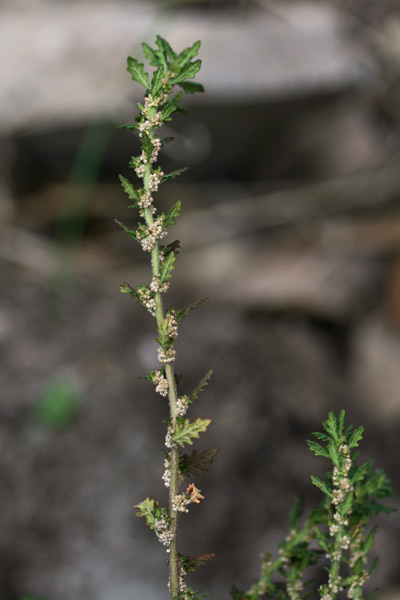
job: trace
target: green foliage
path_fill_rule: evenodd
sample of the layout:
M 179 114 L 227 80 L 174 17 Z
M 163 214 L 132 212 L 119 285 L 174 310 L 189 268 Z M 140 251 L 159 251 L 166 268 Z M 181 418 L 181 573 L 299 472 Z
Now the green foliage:
M 139 83 L 147 89 L 149 88 L 148 78 L 148 74 L 144 70 L 144 64 L 140 63 L 134 58 L 128 56 L 127 63 L 127 70 L 131 75 L 133 80 L 137 81 Z
M 342 589 L 349 597 L 361 600 L 363 587 L 376 564 L 375 559 L 371 563 L 369 569 L 365 568 L 374 542 L 376 527 L 367 530 L 371 516 L 379 512 L 392 512 L 390 508 L 377 501 L 393 495 L 389 479 L 380 468 L 373 472 L 371 460 L 359 467 L 356 462 L 358 451 L 351 453 L 362 438 L 363 428 L 344 430 L 345 411 L 341 411 L 337 418 L 331 411 L 323 426 L 326 433 L 316 432 L 312 434 L 326 446 L 311 441 L 307 442 L 310 449 L 315 455 L 330 459 L 333 469 L 326 472 L 324 480 L 312 475 L 312 483 L 324 493 L 320 506 L 310 512 L 309 516 L 299 523 L 303 513 L 302 499 L 296 499 L 289 514 L 290 533 L 279 545 L 279 556 L 274 562 L 270 554 L 263 560 L 260 577 L 246 593 L 234 588 L 230 591 L 233 600 L 255 600 L 261 598 L 276 598 L 284 600 L 306 598 L 316 591 L 310 585 L 312 581 L 304 581 L 304 571 L 325 556 L 329 559 L 327 582 L 321 585 L 318 591 L 322 599 L 333 600 Z M 320 548 L 315 550 L 315 542 Z
M 188 170 L 187 166 L 186 168 L 182 168 L 169 173 L 162 176 L 162 182 L 166 181 L 170 179 L 173 179 L 178 176 L 182 174 Z
M 189 398 L 193 401 L 197 399 L 199 395 L 208 384 L 210 380 L 213 373 L 213 370 L 209 370 L 200 381 Z
M 163 519 L 168 520 L 166 509 L 160 507 L 159 503 L 153 499 L 147 498 L 144 501 L 134 507 L 138 510 L 135 516 L 145 518 L 146 522 L 150 529 L 154 529 L 157 521 Z
M 210 419 L 202 419 L 198 418 L 193 422 L 191 424 L 187 418 L 181 426 L 177 426 L 172 438 L 173 441 L 183 448 L 185 444 L 193 445 L 193 438 L 199 438 L 199 433 L 206 431 L 207 428 L 211 421 Z
M 201 298 L 190 304 L 186 309 L 182 309 L 177 311 L 176 316 L 178 323 L 182 321 L 183 319 L 184 318 L 190 315 L 191 311 L 195 309 L 209 298 L 209 296 L 205 296 Z
M 192 401 L 208 382 L 209 374 L 202 380 L 191 398 L 179 395 L 177 389 L 178 376 L 174 373 L 173 364 L 175 357 L 174 343 L 178 333 L 178 326 L 182 318 L 205 299 L 200 300 L 184 310 L 177 311 L 172 307 L 165 312 L 162 295 L 167 291 L 174 271 L 180 241 L 173 242 L 164 247 L 159 243 L 180 216 L 181 202 L 176 202 L 166 213 L 157 211 L 154 201 L 154 195 L 160 184 L 173 179 L 188 170 L 183 167 L 165 175 L 157 161 L 159 152 L 165 144 L 173 141 L 172 137 L 160 138 L 159 131 L 163 124 L 170 121 L 175 112 L 187 112 L 181 104 L 183 92 L 193 93 L 204 90 L 200 84 L 186 81 L 196 76 L 201 64 L 201 60 L 193 60 L 198 53 L 200 41 L 178 54 L 174 51 L 166 40 L 157 35 L 154 49 L 144 42 L 143 51 L 154 70 L 150 77 L 142 63 L 133 57 L 128 58 L 127 69 L 133 79 L 145 88 L 145 101 L 138 104 L 140 113 L 135 119 L 135 124 L 127 124 L 120 127 L 132 131 L 139 130 L 141 153 L 130 160 L 129 165 L 143 182 L 138 190 L 127 178 L 119 176 L 124 191 L 134 203 L 129 207 L 137 210 L 140 217 L 136 232 L 117 220 L 116 222 L 124 232 L 140 244 L 143 250 L 151 255 L 152 278 L 150 283 L 134 287 L 125 282 L 121 286 L 121 292 L 129 295 L 144 306 L 157 321 L 158 362 L 162 364 L 143 378 L 154 383 L 156 392 L 169 398 L 170 415 L 165 443 L 169 451 L 164 451 L 165 465 L 164 481 L 170 488 L 169 517 L 166 509 L 161 509 L 157 501 L 149 498 L 137 505 L 138 513 L 155 532 L 160 542 L 167 548 L 170 568 L 170 600 L 198 600 L 206 596 L 186 586 L 183 575 L 209 559 L 212 555 L 204 555 L 190 559 L 186 557 L 180 559 L 177 547 L 177 528 L 178 512 L 193 502 L 198 503 L 203 497 L 193 484 L 189 495 L 179 494 L 178 490 L 183 475 L 197 474 L 199 470 L 207 470 L 207 465 L 213 461 L 217 449 L 180 456 L 178 448 L 193 443 L 212 421 L 199 418 L 193 423 L 183 417 Z M 179 84 L 184 90 L 173 94 L 174 84 Z
M 217 448 L 212 448 L 212 449 L 203 451 L 199 453 L 194 449 L 190 455 L 186 454 L 180 457 L 179 464 L 180 471 L 183 475 L 189 477 L 191 474 L 196 476 L 199 474 L 198 470 L 208 471 L 207 464 L 213 463 L 213 460 L 219 449 Z
M 48 384 L 42 395 L 38 400 L 34 409 L 34 413 L 37 420 L 40 424 L 50 429 L 61 430 L 71 426 L 75 420 L 79 412 L 80 404 L 80 399 L 76 385 L 70 380 L 62 377 L 58 377 L 51 380 Z
M 172 272 L 175 268 L 175 256 L 174 252 L 169 252 L 166 257 L 162 264 L 160 271 L 160 275 L 159 276 L 161 284 L 169 280 L 172 276 Z
M 130 229 L 117 219 L 114 219 L 114 222 L 122 228 L 124 232 L 125 233 L 130 236 L 130 237 L 136 241 L 138 241 L 137 238 L 137 232 Z

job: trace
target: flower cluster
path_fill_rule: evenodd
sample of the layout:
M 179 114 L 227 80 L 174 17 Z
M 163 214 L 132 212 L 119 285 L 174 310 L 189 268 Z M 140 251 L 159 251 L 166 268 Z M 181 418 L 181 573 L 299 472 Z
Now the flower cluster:
M 201 494 L 201 490 L 198 489 L 194 484 L 190 484 L 187 489 L 186 492 L 175 496 L 173 501 L 172 506 L 174 512 L 188 512 L 187 506 L 192 503 L 200 503 L 200 500 L 205 498 Z
M 145 285 L 143 285 L 136 289 L 138 298 L 141 303 L 149 312 L 153 316 L 155 316 L 156 302 L 154 297 L 154 293 Z
M 167 230 L 163 226 L 163 219 L 160 215 L 155 221 L 149 224 L 147 228 L 139 228 L 136 234 L 137 238 L 141 244 L 143 251 L 150 252 L 153 250 L 157 241 L 163 238 L 167 235 Z
M 169 547 L 173 539 L 173 533 L 170 529 L 169 524 L 165 518 L 160 519 L 156 520 L 154 525 L 154 529 L 159 540 L 163 545 L 168 547 L 166 551 L 169 552 Z
M 176 354 L 175 350 L 171 348 L 169 348 L 165 350 L 161 347 L 160 346 L 157 350 L 158 354 L 158 359 L 161 364 L 166 364 L 174 362 Z
M 168 382 L 166 378 L 161 371 L 157 370 L 154 373 L 153 378 L 152 380 L 156 387 L 155 386 L 155 391 L 161 395 L 161 396 L 166 397 L 168 394 L 168 388 L 169 390 Z
M 182 417 L 185 416 L 186 413 L 190 404 L 190 400 L 188 396 L 185 395 L 177 398 L 177 414 Z

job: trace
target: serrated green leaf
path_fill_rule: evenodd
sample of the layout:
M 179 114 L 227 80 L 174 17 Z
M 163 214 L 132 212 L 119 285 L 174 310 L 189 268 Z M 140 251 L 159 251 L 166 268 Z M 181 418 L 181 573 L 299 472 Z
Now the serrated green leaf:
M 351 435 L 348 441 L 348 445 L 349 449 L 353 448 L 358 446 L 358 442 L 362 439 L 363 435 L 364 427 L 360 427 L 356 429 L 355 429 Z
M 144 501 L 134 507 L 138 510 L 137 517 L 141 517 L 145 518 L 147 525 L 153 530 L 156 520 L 155 511 L 158 507 L 158 503 L 154 500 L 147 497 Z
M 162 87 L 163 84 L 162 81 L 165 75 L 164 68 L 160 65 L 153 74 L 153 75 L 150 87 L 150 91 L 153 97 L 154 98 Z
M 169 318 L 165 317 L 162 322 L 158 329 L 159 337 L 156 338 L 156 340 L 164 350 L 166 350 L 171 347 L 173 341 L 170 337 L 168 333 L 168 319 Z
M 197 41 L 191 46 L 185 49 L 180 53 L 178 58 L 178 62 L 181 67 L 188 63 L 188 62 L 198 54 L 199 49 L 201 45 L 201 41 Z
M 161 145 L 163 146 L 168 143 L 174 140 L 175 138 L 171 136 L 161 139 Z
M 340 455 L 338 449 L 337 444 L 334 438 L 332 437 L 329 442 L 327 448 L 331 460 L 336 467 L 340 468 Z
M 163 227 L 165 228 L 171 225 L 175 225 L 175 220 L 179 217 L 180 213 L 181 206 L 181 202 L 179 200 L 168 212 L 165 216 L 163 213 Z
M 133 124 L 128 123 L 126 124 L 119 125 L 115 128 L 120 129 L 133 130 L 137 130 L 139 127 L 139 123 Z
M 122 293 L 126 293 L 130 295 L 139 301 L 139 295 L 135 289 L 126 282 L 124 282 L 124 283 L 120 285 L 120 290 Z
M 202 84 L 195 82 L 187 81 L 183 81 L 178 84 L 182 89 L 183 89 L 185 93 L 188 93 L 193 94 L 197 92 L 205 92 L 204 87 Z
M 212 553 L 204 554 L 192 557 L 188 556 L 180 556 L 180 563 L 183 568 L 185 572 L 195 572 L 197 569 L 197 567 L 204 565 L 206 562 L 211 560 L 215 555 Z
M 326 536 L 317 528 L 315 528 L 315 535 L 320 546 L 325 552 L 329 554 L 330 550 L 328 542 Z
M 327 487 L 326 483 L 319 478 L 313 475 L 311 475 L 311 479 L 313 484 L 321 490 L 322 492 L 330 497 L 332 497 L 332 493 L 328 487 Z
M 167 103 L 163 108 L 162 113 L 162 117 L 163 121 L 165 121 L 170 120 L 170 116 L 174 111 L 178 110 L 179 103 L 182 97 L 183 93 L 184 92 L 180 92 L 174 96 Z
M 210 380 L 213 373 L 213 370 L 209 370 L 205 375 L 200 381 L 194 390 L 191 396 L 190 395 L 190 400 L 193 401 L 197 399 L 199 395 L 208 384 Z
M 132 183 L 127 179 L 121 175 L 119 175 L 119 178 L 122 186 L 125 192 L 131 200 L 140 200 L 139 196 L 134 187 Z
M 193 438 L 199 438 L 199 433 L 206 431 L 207 428 L 211 421 L 210 419 L 201 419 L 199 418 L 191 424 L 187 418 L 179 428 L 177 425 L 175 432 L 172 437 L 172 441 L 173 441 L 183 448 L 185 444 L 193 445 Z
M 176 60 L 178 56 L 172 49 L 170 45 L 167 40 L 166 40 L 159 35 L 157 35 L 156 43 L 160 49 L 162 51 L 165 58 L 166 62 L 168 62 L 168 58 L 172 61 Z
M 139 83 L 147 89 L 149 88 L 148 77 L 148 73 L 144 71 L 144 64 L 140 63 L 134 58 L 128 56 L 127 63 L 127 70 L 131 75 L 133 80 L 137 81 Z
M 298 520 L 300 519 L 303 513 L 304 509 L 304 502 L 302 496 L 298 495 L 295 499 L 293 503 L 289 512 L 289 516 L 290 528 L 292 530 L 296 528 Z
M 190 315 L 191 311 L 204 302 L 209 298 L 209 296 L 205 296 L 201 298 L 192 303 L 185 309 L 177 311 L 177 316 L 176 316 L 178 323 L 182 321 L 183 319 L 184 318 Z
M 328 419 L 325 421 L 323 423 L 324 428 L 327 432 L 330 435 L 336 440 L 334 441 L 338 441 L 338 437 L 337 420 L 333 412 L 329 412 Z
M 327 434 L 320 432 L 313 432 L 311 435 L 322 441 L 328 442 L 330 438 L 329 437 Z
M 172 276 L 172 272 L 175 268 L 174 264 L 176 259 L 174 252 L 169 252 L 162 263 L 160 271 L 159 279 L 160 285 L 169 280 Z
M 364 464 L 360 467 L 357 467 L 356 471 L 354 473 L 351 478 L 351 483 L 355 483 L 363 480 L 367 474 L 370 470 L 371 465 L 371 461 L 368 461 L 368 462 Z
M 362 548 L 362 552 L 366 555 L 369 553 L 373 546 L 376 532 L 378 527 L 374 526 L 371 530 L 364 542 Z
M 162 176 L 161 181 L 163 182 L 167 180 L 172 179 L 180 175 L 188 170 L 188 167 L 184 167 L 184 168 L 179 169 L 169 173 Z
M 217 448 L 212 448 L 212 449 L 203 451 L 199 453 L 195 450 L 192 451 L 191 455 L 185 454 L 180 457 L 179 463 L 179 467 L 180 471 L 183 475 L 189 477 L 191 474 L 196 476 L 199 474 L 198 470 L 208 471 L 207 464 L 211 464 L 213 460 L 219 449 Z
M 352 507 L 354 495 L 351 491 L 346 497 L 344 501 L 340 506 L 340 513 L 343 517 L 344 516 L 348 514 Z
M 202 64 L 200 59 L 188 63 L 182 67 L 174 78 L 171 78 L 170 83 L 173 85 L 180 83 L 187 79 L 191 79 L 195 77 L 196 73 L 200 70 Z
M 339 436 L 343 434 L 345 417 L 345 410 L 342 409 L 339 414 L 337 421 L 338 434 Z
M 144 133 L 143 131 L 141 141 L 142 139 L 142 146 L 143 150 L 149 159 L 154 148 L 154 146 L 150 137 L 145 131 Z
M 314 452 L 315 456 L 322 456 L 328 458 L 329 458 L 329 452 L 319 444 L 316 442 L 311 440 L 307 440 L 307 442 L 309 449 L 313 452 Z
M 159 59 L 155 51 L 146 43 L 142 43 L 142 45 L 143 51 L 146 57 L 149 61 L 151 66 L 153 66 L 158 67 L 160 63 Z
M 125 226 L 123 223 L 116 219 L 114 219 L 114 222 L 120 226 L 124 231 L 124 233 L 125 233 L 130 236 L 130 237 L 136 241 L 138 241 L 136 231 L 134 231 Z

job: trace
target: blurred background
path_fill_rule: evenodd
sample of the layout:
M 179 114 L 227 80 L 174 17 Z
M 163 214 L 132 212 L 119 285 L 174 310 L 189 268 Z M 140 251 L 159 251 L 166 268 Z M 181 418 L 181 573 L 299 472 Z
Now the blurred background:
M 160 159 L 165 171 L 189 165 L 190 172 L 161 188 L 158 198 L 164 208 L 181 199 L 184 213 L 173 234 L 182 248 L 168 301 L 180 307 L 208 293 L 211 298 L 183 322 L 177 346 L 181 393 L 189 393 L 208 369 L 216 371 L 211 384 L 192 409 L 192 415 L 214 420 L 195 448 L 221 448 L 209 472 L 195 480 L 207 499 L 181 519 L 181 551 L 189 554 L 214 552 L 217 557 L 188 582 L 224 600 L 232 583 L 246 589 L 259 572 L 259 554 L 273 549 L 287 530 L 287 513 L 296 493 L 303 492 L 307 509 L 319 500 L 319 491 L 312 489 L 309 474 L 321 475 L 326 464 L 309 453 L 305 441 L 331 410 L 345 409 L 348 423 L 366 426 L 363 457 L 386 469 L 399 494 L 400 440 L 400 6 L 397 0 L 285 0 L 122 1 L 2 0 L 0 11 L 1 85 L 0 112 L 0 344 L 1 362 L 0 445 L 0 600 L 19 600 L 29 594 L 43 600 L 161 600 L 167 597 L 165 552 L 132 508 L 148 496 L 167 502 L 166 488 L 162 485 L 165 402 L 141 376 L 157 366 L 154 321 L 118 288 L 124 280 L 135 286 L 150 280 L 149 265 L 141 251 L 115 226 L 114 217 L 133 225 L 135 218 L 117 180 L 139 148 L 135 136 L 115 126 L 133 120 L 143 90 L 126 73 L 126 56 L 141 57 L 141 41 L 153 43 L 158 32 L 178 51 L 200 39 L 203 65 L 199 78 L 207 93 L 186 98 L 189 116 L 178 115 L 163 132 L 176 138 Z M 372 584 L 379 600 L 400 599 L 400 523 L 397 513 L 382 518 L 375 551 L 381 558 Z

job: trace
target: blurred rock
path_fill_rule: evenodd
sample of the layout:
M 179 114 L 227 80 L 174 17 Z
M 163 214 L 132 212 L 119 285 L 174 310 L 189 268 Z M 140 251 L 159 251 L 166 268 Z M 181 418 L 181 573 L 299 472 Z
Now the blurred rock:
M 134 2 L 92 2 L 88 3 L 36 3 L 31 7 L 3 7 L 0 23 L 0 49 L 2 56 L 7 56 L 1 75 L 2 98 L 0 106 L 0 129 L 4 132 L 57 122 L 89 120 L 101 116 L 120 120 L 122 114 L 130 115 L 130 96 L 136 92 L 125 70 L 126 55 L 141 52 L 139 44 L 143 40 L 153 43 L 156 33 L 166 36 L 174 47 L 181 48 L 197 39 L 202 39 L 201 57 L 205 63 L 200 77 L 207 89 L 207 104 L 214 101 L 247 103 L 271 98 L 337 91 L 371 78 L 371 59 L 362 46 L 346 35 L 346 23 L 335 9 L 319 3 L 280 3 L 272 10 L 255 9 L 231 14 L 181 12 L 178 20 L 173 23 L 174 13 L 160 12 L 154 4 Z

